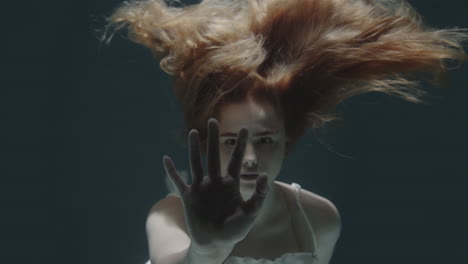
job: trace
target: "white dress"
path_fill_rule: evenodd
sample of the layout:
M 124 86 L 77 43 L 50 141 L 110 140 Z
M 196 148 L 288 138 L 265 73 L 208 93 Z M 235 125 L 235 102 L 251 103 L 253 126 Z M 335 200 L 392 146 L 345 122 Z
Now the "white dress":
M 303 217 L 303 220 L 309 231 L 312 238 L 312 243 L 306 245 L 302 245 L 304 252 L 287 253 L 278 258 L 274 260 L 262 259 L 256 259 L 248 257 L 243 257 L 231 256 L 226 259 L 222 264 L 313 264 L 318 262 L 316 251 L 317 243 L 316 236 L 310 221 L 307 217 L 303 208 L 300 202 L 300 190 L 301 186 L 295 182 L 291 184 L 294 189 L 296 205 L 297 208 Z M 152 264 L 149 260 L 146 264 Z

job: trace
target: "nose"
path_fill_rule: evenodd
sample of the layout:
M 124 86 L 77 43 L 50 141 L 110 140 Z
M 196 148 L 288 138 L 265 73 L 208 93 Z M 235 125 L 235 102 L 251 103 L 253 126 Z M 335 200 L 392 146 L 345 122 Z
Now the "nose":
M 248 143 L 245 150 L 243 162 L 242 164 L 244 169 L 252 171 L 256 171 L 258 166 L 258 162 L 254 147 L 253 146 L 251 143 Z

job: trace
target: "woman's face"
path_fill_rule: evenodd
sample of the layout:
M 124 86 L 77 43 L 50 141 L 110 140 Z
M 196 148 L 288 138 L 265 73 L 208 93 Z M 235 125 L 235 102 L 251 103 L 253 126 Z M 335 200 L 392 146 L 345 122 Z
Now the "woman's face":
M 219 114 L 220 155 L 222 175 L 227 175 L 227 168 L 233 148 L 236 142 L 236 138 L 239 131 L 242 127 L 247 127 L 249 134 L 241 170 L 240 183 L 240 191 L 244 199 L 249 198 L 255 189 L 256 177 L 260 173 L 267 172 L 269 184 L 272 184 L 279 173 L 285 154 L 286 142 L 284 124 L 281 116 L 278 115 L 271 103 L 256 102 L 252 99 L 247 99 L 239 103 L 231 103 L 221 107 Z M 245 174 L 252 174 L 250 178 Z

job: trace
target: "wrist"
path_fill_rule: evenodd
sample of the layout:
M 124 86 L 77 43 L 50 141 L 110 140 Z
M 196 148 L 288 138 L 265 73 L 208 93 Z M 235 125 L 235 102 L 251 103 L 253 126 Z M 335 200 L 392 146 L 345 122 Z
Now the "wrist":
M 226 252 L 230 253 L 234 247 L 234 245 L 228 245 L 226 244 L 222 245 L 214 244 L 207 246 L 202 246 L 196 245 L 193 243 L 191 243 L 189 249 L 198 254 L 203 255 L 212 255 L 218 253 L 226 253 Z
M 189 245 L 187 257 L 188 263 L 198 263 L 215 264 L 219 264 L 223 262 L 229 255 L 232 251 L 235 245 L 231 246 L 226 245 L 222 246 L 216 245 L 209 246 L 205 246 L 201 247 L 193 244 Z

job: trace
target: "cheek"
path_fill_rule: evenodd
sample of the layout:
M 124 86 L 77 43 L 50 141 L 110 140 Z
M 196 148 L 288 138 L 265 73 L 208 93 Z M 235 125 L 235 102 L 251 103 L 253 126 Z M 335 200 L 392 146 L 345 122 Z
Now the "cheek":
M 284 147 L 280 146 L 276 146 L 275 148 L 267 148 L 259 150 L 259 157 L 263 157 L 261 159 L 261 163 L 265 166 L 269 168 L 278 167 L 276 166 L 281 166 L 282 161 L 284 157 Z

